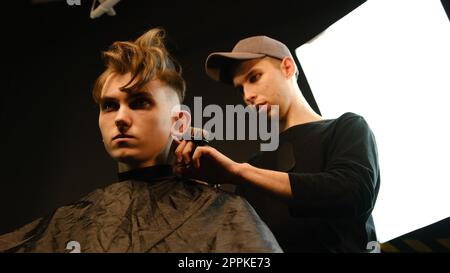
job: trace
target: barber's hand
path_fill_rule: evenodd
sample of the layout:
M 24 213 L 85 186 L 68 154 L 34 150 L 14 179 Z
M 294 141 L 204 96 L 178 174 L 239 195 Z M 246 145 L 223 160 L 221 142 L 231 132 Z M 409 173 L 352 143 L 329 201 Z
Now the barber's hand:
M 239 184 L 238 171 L 239 163 L 235 162 L 212 147 L 208 146 L 196 146 L 194 141 L 182 140 L 179 144 L 175 151 L 175 156 L 176 154 L 178 164 L 176 169 L 177 173 L 183 176 L 204 181 L 213 184 Z

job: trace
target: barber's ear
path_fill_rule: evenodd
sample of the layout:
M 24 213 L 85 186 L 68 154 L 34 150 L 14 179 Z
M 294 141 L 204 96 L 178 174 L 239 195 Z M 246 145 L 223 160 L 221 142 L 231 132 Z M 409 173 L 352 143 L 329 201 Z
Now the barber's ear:
M 184 110 L 180 110 L 175 112 L 172 116 L 174 120 L 174 122 L 172 125 L 171 131 L 172 137 L 178 140 L 182 138 L 183 134 L 190 130 L 191 118 L 191 116 L 189 112 Z
M 296 65 L 294 60 L 290 57 L 284 57 L 281 63 L 281 69 L 286 78 L 290 78 L 295 75 L 296 69 Z

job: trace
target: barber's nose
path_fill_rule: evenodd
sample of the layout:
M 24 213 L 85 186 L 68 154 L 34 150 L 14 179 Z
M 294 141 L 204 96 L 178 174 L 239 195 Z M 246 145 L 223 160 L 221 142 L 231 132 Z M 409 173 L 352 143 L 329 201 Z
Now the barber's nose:
M 115 125 L 116 125 L 120 133 L 125 133 L 131 126 L 132 122 L 129 111 L 126 107 L 120 107 L 120 108 L 117 113 L 115 121 Z
M 256 99 L 257 96 L 255 92 L 248 89 L 249 88 L 244 88 L 244 99 L 246 103 L 251 105 L 255 103 Z

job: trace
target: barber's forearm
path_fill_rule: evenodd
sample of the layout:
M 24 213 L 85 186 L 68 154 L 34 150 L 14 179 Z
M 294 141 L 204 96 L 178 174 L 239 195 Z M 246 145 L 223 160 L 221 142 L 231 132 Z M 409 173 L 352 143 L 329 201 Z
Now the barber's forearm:
M 252 185 L 263 189 L 275 195 L 284 199 L 292 199 L 292 193 L 288 173 L 281 172 L 270 170 L 258 168 L 251 165 L 247 163 L 242 163 L 238 165 L 236 174 L 239 184 L 244 183 L 248 183 Z

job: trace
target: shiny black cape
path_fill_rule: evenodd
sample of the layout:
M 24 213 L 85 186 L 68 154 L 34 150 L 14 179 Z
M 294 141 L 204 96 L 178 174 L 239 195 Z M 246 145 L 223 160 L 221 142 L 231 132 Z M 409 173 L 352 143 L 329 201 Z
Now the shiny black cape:
M 115 183 L 91 193 L 72 204 L 58 208 L 51 215 L 36 220 L 13 232 L 0 236 L 0 252 L 70 252 L 66 247 L 71 240 L 79 243 L 80 252 L 282 252 L 272 233 L 244 198 L 192 181 L 175 177 L 167 177 L 150 181 L 127 180 Z

